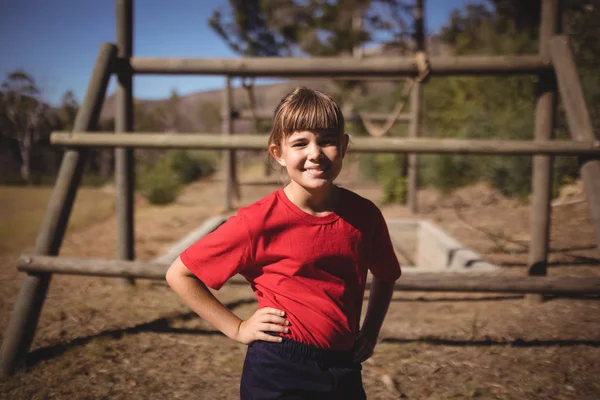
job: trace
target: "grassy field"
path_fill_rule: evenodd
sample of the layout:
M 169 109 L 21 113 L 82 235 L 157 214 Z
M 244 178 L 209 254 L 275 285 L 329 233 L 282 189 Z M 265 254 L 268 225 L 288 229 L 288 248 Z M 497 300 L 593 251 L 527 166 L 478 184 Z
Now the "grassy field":
M 36 237 L 44 216 L 49 199 L 52 191 L 52 187 L 38 187 L 0 186 L 0 253 L 5 255 L 18 253 L 26 250 L 34 246 Z M 102 189 L 96 188 L 81 188 L 78 193 L 70 220 L 68 229 L 74 229 L 109 217 L 114 211 L 115 195 Z

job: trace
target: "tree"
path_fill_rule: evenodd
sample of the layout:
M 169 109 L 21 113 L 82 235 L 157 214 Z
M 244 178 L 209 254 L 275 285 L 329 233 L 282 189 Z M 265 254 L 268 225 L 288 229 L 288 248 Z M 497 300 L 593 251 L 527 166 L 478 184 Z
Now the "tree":
M 335 0 L 331 1 L 317 0 L 229 0 L 228 6 L 215 10 L 209 21 L 210 26 L 219 34 L 232 50 L 243 56 L 346 56 L 357 55 L 356 50 L 366 45 L 377 46 L 403 51 L 411 46 L 409 40 L 411 33 L 406 21 L 412 18 L 413 2 L 408 0 Z M 354 97 L 362 93 L 362 83 L 358 81 L 344 81 L 336 80 L 334 84 L 337 88 L 333 95 L 348 112 L 353 107 Z
M 290 53 L 290 46 L 282 35 L 272 29 L 269 25 L 265 8 L 265 2 L 258 0 L 247 1 L 243 0 L 229 0 L 229 8 L 222 8 L 214 11 L 208 22 L 211 27 L 229 46 L 235 52 L 244 56 L 279 56 Z
M 72 131 L 77 114 L 79 109 L 79 105 L 74 94 L 70 89 L 64 93 L 62 97 L 60 109 L 58 111 L 58 116 L 60 120 L 62 129 L 68 131 Z
M 532 139 L 534 128 L 534 98 L 537 79 L 533 77 L 451 77 L 442 79 L 434 78 L 425 88 L 427 129 L 437 136 L 475 138 Z M 538 37 L 540 8 L 540 1 L 525 2 L 514 0 L 491 0 L 492 7 L 476 4 L 454 12 L 449 23 L 442 31 L 442 37 L 458 54 L 536 54 L 539 47 Z M 525 197 L 530 192 L 531 157 L 499 157 L 431 156 L 432 161 L 425 164 L 430 171 L 429 180 L 449 189 L 485 177 L 495 186 L 507 194 Z M 569 35 L 588 104 L 592 105 L 600 101 L 600 79 L 597 73 L 600 30 L 596 21 L 600 18 L 600 0 L 581 1 L 575 0 L 565 3 L 565 10 L 562 16 L 564 33 Z M 554 172 L 556 187 L 575 178 L 579 174 L 575 157 L 555 157 Z M 569 137 L 563 113 L 557 113 L 557 137 L 562 140 Z M 597 107 L 589 107 L 595 125 L 599 126 Z
M 8 74 L 1 87 L 1 104 L 4 123 L 2 123 L 2 134 L 18 140 L 21 159 L 21 178 L 28 183 L 30 179 L 31 156 L 34 146 L 42 140 L 47 138 L 52 128 L 51 108 L 42 100 L 41 93 L 33 78 L 20 69 Z
M 411 13 L 412 2 L 396 0 L 340 0 L 334 1 L 312 0 L 274 0 L 270 1 L 258 0 L 229 0 L 228 7 L 216 10 L 209 21 L 210 26 L 217 32 L 234 51 L 244 56 L 277 56 L 296 55 L 331 56 L 335 55 L 352 54 L 354 48 L 369 43 L 375 43 L 397 47 L 402 45 L 408 34 L 406 19 Z M 357 16 L 362 19 L 362 24 L 353 24 Z

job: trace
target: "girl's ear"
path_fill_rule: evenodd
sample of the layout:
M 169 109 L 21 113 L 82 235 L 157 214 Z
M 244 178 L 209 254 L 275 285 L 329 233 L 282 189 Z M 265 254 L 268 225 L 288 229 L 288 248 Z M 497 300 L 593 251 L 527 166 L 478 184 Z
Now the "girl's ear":
M 286 163 L 285 162 L 281 156 L 281 148 L 275 144 L 270 144 L 268 150 L 271 155 L 282 167 L 286 167 Z
M 342 158 L 345 156 L 349 142 L 349 136 L 348 134 L 344 134 L 343 139 L 342 137 L 341 150 Z

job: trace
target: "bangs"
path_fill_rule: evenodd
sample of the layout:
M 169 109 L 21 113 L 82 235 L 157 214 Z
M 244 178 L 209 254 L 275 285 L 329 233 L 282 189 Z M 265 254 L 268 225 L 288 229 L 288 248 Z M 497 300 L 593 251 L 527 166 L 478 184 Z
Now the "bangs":
M 306 90 L 287 104 L 284 112 L 283 107 L 277 110 L 275 117 L 275 121 L 279 120 L 279 127 L 282 133 L 286 137 L 297 131 L 312 130 L 324 130 L 342 133 L 344 128 L 344 119 L 340 109 L 334 101 L 328 96 L 322 93 L 310 90 Z

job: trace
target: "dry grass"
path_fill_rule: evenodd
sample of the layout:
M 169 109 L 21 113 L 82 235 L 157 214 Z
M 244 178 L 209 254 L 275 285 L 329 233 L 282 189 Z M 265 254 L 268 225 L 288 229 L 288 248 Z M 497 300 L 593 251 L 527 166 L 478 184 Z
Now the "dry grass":
M 0 186 L 0 254 L 8 254 L 25 249 L 34 245 L 36 236 L 42 221 L 52 191 L 52 187 Z M 78 193 L 70 220 L 69 229 L 77 229 L 109 217 L 114 211 L 114 194 L 98 188 L 81 188 Z
M 395 293 L 375 355 L 363 367 L 364 384 L 370 399 L 599 399 L 600 390 L 600 299 L 550 298 L 540 304 L 529 304 L 520 296 L 431 293 Z M 239 379 L 245 349 L 191 314 L 169 288 L 161 282 L 140 282 L 131 288 L 116 280 L 85 277 L 55 276 L 52 282 L 26 369 L 0 382 L 0 399 L 237 399 Z M 474 186 L 444 198 L 429 190 L 420 193 L 421 217 L 432 220 L 479 253 L 504 267 L 508 274 L 526 274 L 529 207 L 504 198 L 482 186 Z M 208 180 L 187 187 L 175 204 L 163 207 L 146 206 L 136 209 L 136 238 L 138 259 L 150 259 L 221 208 L 222 185 Z M 553 215 L 550 275 L 598 276 L 600 253 L 596 247 L 585 203 L 556 207 Z M 115 255 L 114 218 L 110 217 L 68 231 L 62 251 L 66 255 L 111 258 Z M 0 257 L 0 329 L 4 330 L 18 290 L 19 278 L 11 257 Z M 216 296 L 241 317 L 249 316 L 257 306 L 248 287 L 225 286 Z M 345 185 L 378 202 L 380 194 L 377 187 L 360 185 L 350 170 L 343 178 Z M 249 204 L 277 187 L 266 185 L 243 186 L 241 204 Z M 403 206 L 381 206 L 387 218 L 409 215 Z

